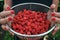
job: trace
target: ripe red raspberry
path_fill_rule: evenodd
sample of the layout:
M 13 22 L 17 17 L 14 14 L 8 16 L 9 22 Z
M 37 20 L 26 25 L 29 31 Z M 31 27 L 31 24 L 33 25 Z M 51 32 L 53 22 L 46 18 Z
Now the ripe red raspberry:
M 22 30 L 19 31 L 21 32 L 19 33 L 24 34 L 24 31 Z
M 18 12 L 17 14 L 13 19 L 12 25 L 11 25 L 13 29 L 17 32 L 21 33 L 21 34 L 34 35 L 43 33 L 47 31 L 48 31 L 50 25 L 50 21 L 48 20 L 47 19 L 47 14 L 43 12 L 38 12 L 30 10 L 28 10 L 24 9 L 24 10 Z
M 31 32 L 27 32 L 27 35 L 31 35 Z

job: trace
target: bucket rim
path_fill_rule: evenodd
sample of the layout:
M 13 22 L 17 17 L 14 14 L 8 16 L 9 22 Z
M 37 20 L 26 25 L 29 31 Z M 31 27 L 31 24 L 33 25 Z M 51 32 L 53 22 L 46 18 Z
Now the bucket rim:
M 19 36 L 28 37 L 38 37 L 43 36 L 49 33 L 54 29 L 56 25 L 53 26 L 53 27 L 46 32 L 41 34 L 33 35 L 31 35 L 21 34 L 17 32 L 10 28 L 10 31 Z M 39 3 L 23 3 L 16 5 L 11 8 L 12 9 L 20 5 L 22 5 L 33 4 L 40 5 L 48 8 L 49 10 L 50 8 L 50 7 L 46 5 Z M 9 26 L 8 24 L 7 26 Z

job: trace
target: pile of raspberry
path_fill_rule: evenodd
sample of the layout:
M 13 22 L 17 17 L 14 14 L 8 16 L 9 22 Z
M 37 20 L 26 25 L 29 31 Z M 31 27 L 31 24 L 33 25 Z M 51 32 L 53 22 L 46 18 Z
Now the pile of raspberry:
M 50 24 L 51 24 L 49 20 L 47 20 L 47 14 L 44 12 L 38 12 L 30 10 L 28 10 L 24 9 L 24 10 L 19 11 L 15 17 L 13 19 L 12 25 L 11 25 L 13 30 L 17 32 L 22 34 L 33 35 L 40 34 L 45 32 L 48 31 L 49 27 L 50 29 Z

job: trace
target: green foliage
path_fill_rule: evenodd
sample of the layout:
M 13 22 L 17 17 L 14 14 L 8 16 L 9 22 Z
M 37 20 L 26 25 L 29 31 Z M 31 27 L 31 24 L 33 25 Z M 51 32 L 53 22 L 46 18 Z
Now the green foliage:
M 13 39 L 14 37 L 12 35 L 11 36 L 9 32 L 6 32 L 4 39 L 5 40 L 15 40 Z
M 60 28 L 54 36 L 54 40 L 60 40 Z
M 0 13 L 3 9 L 4 2 L 0 0 Z

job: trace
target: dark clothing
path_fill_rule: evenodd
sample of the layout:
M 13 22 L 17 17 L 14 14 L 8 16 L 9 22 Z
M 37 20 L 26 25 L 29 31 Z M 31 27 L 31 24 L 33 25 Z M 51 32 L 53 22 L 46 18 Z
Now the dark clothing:
M 13 5 L 13 6 L 21 3 L 32 2 L 44 4 L 48 6 L 50 6 L 52 2 L 52 0 L 12 0 L 13 2 L 12 1 Z

